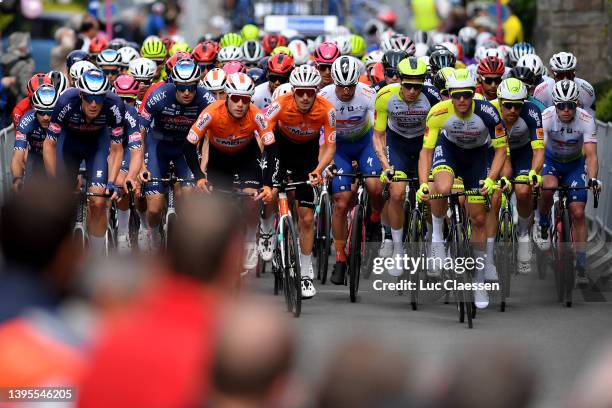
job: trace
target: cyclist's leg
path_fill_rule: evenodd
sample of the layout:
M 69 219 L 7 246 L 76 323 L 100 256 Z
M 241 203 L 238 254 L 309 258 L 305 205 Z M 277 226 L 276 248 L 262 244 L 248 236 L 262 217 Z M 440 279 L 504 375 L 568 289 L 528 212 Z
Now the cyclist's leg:
M 165 206 L 165 199 L 164 195 L 166 188 L 162 183 L 156 182 L 150 182 L 145 184 L 143 191 L 145 193 L 147 205 L 147 232 L 151 241 L 150 243 L 154 248 L 158 248 L 161 244 L 161 237 L 159 227 L 163 210 Z M 149 135 L 146 145 L 145 165 L 151 178 L 161 178 L 167 176 L 169 160 L 162 151 L 165 146 L 163 141 L 156 139 Z
M 587 200 L 587 190 L 575 190 L 569 192 L 568 199 L 570 212 L 572 223 L 572 241 L 573 239 L 576 255 L 576 266 L 580 271 L 584 271 L 586 260 L 586 251 L 587 231 L 585 219 L 585 208 Z M 563 184 L 579 187 L 586 187 L 586 172 L 583 158 L 571 164 L 571 169 L 564 175 Z
M 497 190 L 490 196 L 490 208 L 486 215 L 485 227 L 486 235 L 486 254 L 487 254 L 485 267 L 491 276 L 496 275 L 496 269 L 494 261 L 494 255 L 495 241 L 499 224 L 498 220 L 501 203 L 501 198 L 502 196 L 501 191 Z M 492 146 L 489 146 L 486 153 L 487 157 L 487 169 L 486 171 L 487 175 L 493 159 L 495 152 Z
M 372 137 L 372 130 L 364 137 L 359 155 L 357 159 L 360 171 L 364 174 L 375 175 L 380 173 L 382 169 L 373 147 Z M 384 204 L 382 194 L 383 187 L 379 180 L 372 178 L 364 180 L 369 196 L 370 203 L 372 210 L 372 214 L 373 222 L 379 221 Z
M 87 177 L 90 181 L 90 186 L 89 191 L 93 193 L 104 193 L 106 185 L 108 181 L 108 153 L 110 146 L 110 139 L 107 132 L 102 132 L 99 136 L 98 141 L 87 146 L 87 153 L 85 158 L 87 173 Z M 87 222 L 90 241 L 90 245 L 92 252 L 99 255 L 103 254 L 105 247 L 105 237 L 107 226 L 107 207 L 108 199 L 101 197 L 91 197 L 88 201 L 88 206 L 89 216 Z
M 562 174 L 563 168 L 563 164 L 548 158 L 545 158 L 542 174 L 543 174 L 543 188 L 556 188 L 559 184 L 559 179 Z M 550 213 L 553 202 L 554 191 L 548 190 L 542 190 L 539 206 L 539 223 L 540 229 L 545 229 L 547 230 L 550 224 Z
M 123 243 L 129 244 L 128 234 L 129 232 L 129 219 L 130 215 L 129 210 L 129 198 L 127 194 L 123 194 L 117 202 L 117 219 L 118 229 L 117 227 L 118 245 L 120 248 Z M 131 155 L 127 146 L 124 150 L 124 156 L 120 171 L 115 182 L 116 188 L 122 188 L 126 178 Z
M 460 153 L 445 137 L 441 137 L 434 151 L 432 166 L 433 183 L 431 192 L 438 194 L 446 194 L 450 193 L 455 177 L 455 170 L 457 167 L 457 157 Z M 443 242 L 443 224 L 448 205 L 446 200 L 431 200 L 430 205 L 432 216 L 432 242 Z
M 332 179 L 331 186 L 331 190 L 333 198 L 332 230 L 336 252 L 336 263 L 346 262 L 345 247 L 348 233 L 347 216 L 349 209 L 352 194 L 351 187 L 353 179 L 348 177 L 338 176 Z M 337 143 L 336 152 L 334 156 L 334 164 L 337 166 L 338 174 L 347 173 L 352 173 L 352 150 L 349 143 Z
M 514 187 L 517 205 L 518 218 L 518 236 L 523 237 L 528 235 L 529 220 L 533 212 L 533 203 L 531 195 L 532 188 L 528 185 L 522 184 L 516 184 Z M 528 181 L 528 174 L 531 168 L 533 152 L 530 144 L 517 149 L 511 150 L 511 157 L 512 174 L 515 179 Z

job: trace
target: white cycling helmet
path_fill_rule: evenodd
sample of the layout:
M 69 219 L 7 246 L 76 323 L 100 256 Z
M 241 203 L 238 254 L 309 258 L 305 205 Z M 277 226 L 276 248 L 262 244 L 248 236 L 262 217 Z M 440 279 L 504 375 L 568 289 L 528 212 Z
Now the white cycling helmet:
M 73 81 L 77 81 L 79 77 L 83 74 L 83 72 L 87 71 L 91 69 L 96 69 L 96 66 L 92 63 L 88 61 L 82 60 L 74 63 L 71 67 L 69 72 L 70 76 Z
M 217 58 L 220 62 L 224 63 L 232 61 L 241 61 L 243 57 L 241 48 L 233 46 L 228 46 L 221 49 L 218 54 Z
M 66 90 L 68 86 L 68 81 L 66 77 L 62 72 L 58 71 L 49 71 L 51 72 L 47 73 L 47 77 L 53 82 L 53 86 L 54 86 L 59 96 L 64 90 Z
M 343 55 L 347 55 L 351 53 L 352 46 L 350 40 L 351 39 L 347 36 L 338 36 L 334 41 L 339 50 L 342 56 Z
M 121 57 L 121 66 L 125 67 L 129 67 L 129 63 L 135 59 L 139 58 L 140 56 L 139 52 L 134 49 L 135 48 L 129 47 L 123 47 L 118 50 L 118 52 Z
M 104 74 L 102 70 L 96 68 L 85 71 L 79 78 L 77 82 L 76 87 L 82 91 L 80 92 L 90 95 L 105 95 L 110 89 L 110 83 L 107 78 Z
M 553 55 L 550 59 L 549 63 L 552 70 L 554 72 L 572 71 L 575 70 L 577 64 L 577 60 L 575 56 L 571 53 L 565 52 L 561 52 Z
M 272 101 L 274 101 L 280 97 L 280 96 L 293 92 L 293 88 L 291 84 L 289 83 L 286 83 L 282 84 L 276 88 L 272 95 Z
M 308 65 L 302 65 L 296 68 L 291 72 L 289 83 L 295 88 L 317 88 L 321 81 L 321 76 L 319 72 L 315 67 Z
M 370 52 L 365 56 L 364 61 L 366 68 L 376 63 L 381 62 L 384 54 L 384 52 L 380 50 L 376 50 Z
M 414 56 L 416 49 L 415 44 L 409 36 L 403 35 L 396 35 L 390 39 L 394 49 L 398 49 L 406 52 L 410 56 Z
M 457 61 L 459 58 L 459 50 L 455 43 L 449 42 L 444 42 L 440 44 L 448 49 L 454 56 Z
M 414 57 L 420 58 L 418 57 L 421 57 L 426 56 L 429 50 L 429 48 L 426 44 L 422 43 L 417 43 L 415 44 L 415 48 Z
M 503 51 L 499 48 L 488 48 L 490 49 L 485 49 L 482 53 L 482 59 L 493 56 L 505 61 L 505 56 Z
M 467 26 L 462 28 L 461 28 L 458 33 L 458 38 L 462 41 L 467 42 L 473 40 L 475 40 L 478 35 L 478 32 L 475 27 Z
M 413 37 L 414 42 L 418 44 L 426 44 L 428 47 L 431 41 L 431 35 L 426 31 L 420 30 L 418 30 L 414 32 Z
M 509 56 L 512 50 L 512 49 L 510 46 L 506 45 L 500 45 L 496 48 L 502 53 L 503 57 L 502 60 L 503 60 L 506 65 L 507 65 L 509 60 Z
M 293 40 L 288 44 L 288 48 L 291 50 L 293 56 L 294 64 L 297 66 L 305 64 L 309 61 L 310 55 L 311 54 L 307 45 L 301 40 Z
M 335 85 L 344 86 L 356 85 L 360 76 L 360 66 L 358 61 L 356 58 L 349 56 L 342 56 L 333 62 L 331 69 L 331 76 Z
M 107 48 L 100 52 L 97 56 L 97 63 L 99 67 L 106 66 L 118 66 L 122 64 L 122 58 L 120 54 L 116 50 Z
M 577 102 L 579 97 L 579 89 L 576 83 L 572 80 L 562 80 L 555 83 L 552 94 L 554 104 L 560 103 L 567 102 Z
M 241 47 L 243 57 L 243 61 L 251 63 L 255 63 L 259 61 L 265 56 L 265 52 L 259 41 L 249 40 L 243 43 Z
M 527 89 L 524 83 L 518 79 L 514 78 L 508 78 L 501 82 L 497 89 L 497 97 L 500 99 L 516 101 L 522 101 L 526 99 L 528 95 Z
M 306 38 L 306 42 L 308 49 L 309 53 L 313 54 L 318 45 L 316 41 L 308 38 L 307 40 Z
M 214 68 L 207 73 L 205 77 L 202 81 L 202 86 L 206 89 L 210 91 L 219 91 L 223 90 L 225 85 L 227 76 L 224 70 L 219 68 Z
M 530 54 L 535 54 L 535 48 L 530 43 L 520 42 L 522 43 L 517 43 L 513 45 L 509 53 L 509 60 L 515 65 L 522 56 Z
M 246 74 L 242 73 L 235 73 L 227 76 L 225 84 L 224 89 L 227 95 L 240 95 L 252 97 L 254 93 L 255 87 L 253 80 Z
M 201 75 L 200 67 L 192 60 L 184 59 L 178 61 L 175 65 L 172 70 L 171 76 L 174 83 L 179 84 L 192 83 L 198 81 Z
M 476 80 L 472 74 L 466 69 L 455 69 L 450 75 L 447 80 L 447 89 L 475 88 L 477 84 Z
M 128 73 L 133 76 L 137 80 L 151 80 L 155 77 L 157 66 L 151 59 L 140 57 L 130 61 L 128 69 Z
M 519 59 L 516 65 L 518 67 L 524 67 L 528 68 L 533 71 L 536 77 L 540 77 L 545 74 L 546 71 L 542 61 L 538 55 L 534 54 L 528 54 L 519 58 Z
M 58 99 L 60 92 L 57 92 L 54 86 L 51 85 L 43 84 L 34 92 L 31 98 L 31 103 L 34 109 L 38 111 L 52 111 Z

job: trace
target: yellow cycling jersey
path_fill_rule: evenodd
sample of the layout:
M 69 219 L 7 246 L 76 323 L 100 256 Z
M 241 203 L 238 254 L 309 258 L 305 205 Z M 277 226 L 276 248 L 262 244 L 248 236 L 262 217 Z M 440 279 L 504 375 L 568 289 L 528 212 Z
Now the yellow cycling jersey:
M 436 146 L 439 134 L 444 130 L 444 136 L 449 141 L 464 149 L 471 149 L 490 144 L 495 148 L 506 148 L 507 144 L 506 137 L 506 131 L 497 110 L 491 103 L 481 100 L 473 100 L 469 114 L 465 118 L 457 115 L 451 99 L 439 103 L 432 107 L 427 117 L 425 135 L 423 143 L 423 147 L 433 150 Z
M 544 132 L 542 126 L 542 119 L 540 110 L 536 105 L 528 101 L 525 101 L 518 118 L 509 130 L 506 123 L 504 122 L 507 132 L 509 149 L 511 150 L 519 148 L 531 143 L 532 149 L 544 149 Z M 499 100 L 496 99 L 490 102 L 497 110 L 501 118 L 501 110 Z

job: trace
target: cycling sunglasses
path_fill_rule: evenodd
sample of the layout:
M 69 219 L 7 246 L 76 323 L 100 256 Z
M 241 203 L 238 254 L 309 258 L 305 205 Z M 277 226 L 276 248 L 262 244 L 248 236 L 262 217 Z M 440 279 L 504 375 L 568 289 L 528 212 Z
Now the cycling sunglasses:
M 202 72 L 207 71 L 209 71 L 215 68 L 216 66 L 214 63 L 212 64 L 198 64 L 198 66 Z
M 244 95 L 231 95 L 230 98 L 231 101 L 236 104 L 240 102 L 242 102 L 243 105 L 247 105 L 250 104 L 251 100 L 252 99 L 248 96 Z
M 460 100 L 461 99 L 469 99 L 473 98 L 475 92 L 471 91 L 456 91 L 450 93 L 452 99 Z
M 177 91 L 182 93 L 183 92 L 195 92 L 197 88 L 197 84 L 186 85 L 182 84 L 175 84 L 176 90 Z
M 135 81 L 139 83 L 139 85 L 147 86 L 150 86 L 152 82 L 152 80 L 150 79 L 146 79 L 144 80 L 137 80 Z
M 555 104 L 555 105 L 556 108 L 562 111 L 567 109 L 571 110 L 575 110 L 577 107 L 577 103 L 575 102 L 562 102 L 560 103 Z
M 298 88 L 294 90 L 294 94 L 299 98 L 301 98 L 305 96 L 305 95 L 311 98 L 316 96 L 316 89 L 310 88 Z
M 498 85 L 502 82 L 502 78 L 500 77 L 481 77 L 483 82 L 488 85 L 492 85 L 494 84 Z
M 524 102 L 520 101 L 505 101 L 500 104 L 504 107 L 504 108 L 509 110 L 516 109 L 514 110 L 520 111 L 522 108 L 524 104 Z
M 268 76 L 268 80 L 272 83 L 278 82 L 281 84 L 287 83 L 289 81 L 289 77 L 280 75 L 270 74 Z
M 103 72 L 105 76 L 110 75 L 118 75 L 120 71 L 118 70 L 120 69 L 103 69 Z
M 36 114 L 44 117 L 46 116 L 50 117 L 52 115 L 52 111 L 41 110 L 37 110 L 36 113 Z
M 390 68 L 388 68 L 384 70 L 384 75 L 387 77 L 391 78 L 395 77 L 399 77 L 399 71 L 396 69 Z
M 573 80 L 575 77 L 575 72 L 571 71 L 564 71 L 562 72 L 554 72 L 555 79 L 564 80 L 564 79 Z
M 331 70 L 331 64 L 317 64 L 317 69 L 320 71 L 326 71 Z
M 423 88 L 423 84 L 408 82 L 402 82 L 401 84 L 403 88 L 408 89 L 406 90 L 414 89 L 415 91 L 419 91 Z
M 86 103 L 90 104 L 94 102 L 99 105 L 103 103 L 105 99 L 105 95 L 92 95 L 84 94 L 83 93 L 82 98 Z

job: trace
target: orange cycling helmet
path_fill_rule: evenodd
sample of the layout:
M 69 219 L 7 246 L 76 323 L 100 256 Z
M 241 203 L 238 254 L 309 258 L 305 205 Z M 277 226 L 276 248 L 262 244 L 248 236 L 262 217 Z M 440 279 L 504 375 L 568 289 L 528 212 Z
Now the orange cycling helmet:
M 287 55 L 283 54 L 278 54 L 269 58 L 267 64 L 268 72 L 283 75 L 289 75 L 294 67 L 294 63 L 293 58 Z
M 270 54 L 276 47 L 281 46 L 285 46 L 287 42 L 285 37 L 281 35 L 275 34 L 266 34 L 262 40 L 262 45 L 266 53 L 266 54 Z
M 95 55 L 99 54 L 102 51 L 107 48 L 108 42 L 108 41 L 105 37 L 97 36 L 92 39 L 91 39 L 89 47 L 89 53 Z
M 216 58 L 219 51 L 219 45 L 212 41 L 205 41 L 207 42 L 200 43 L 195 47 L 192 53 L 192 56 L 195 61 L 199 63 L 209 63 L 215 61 Z

